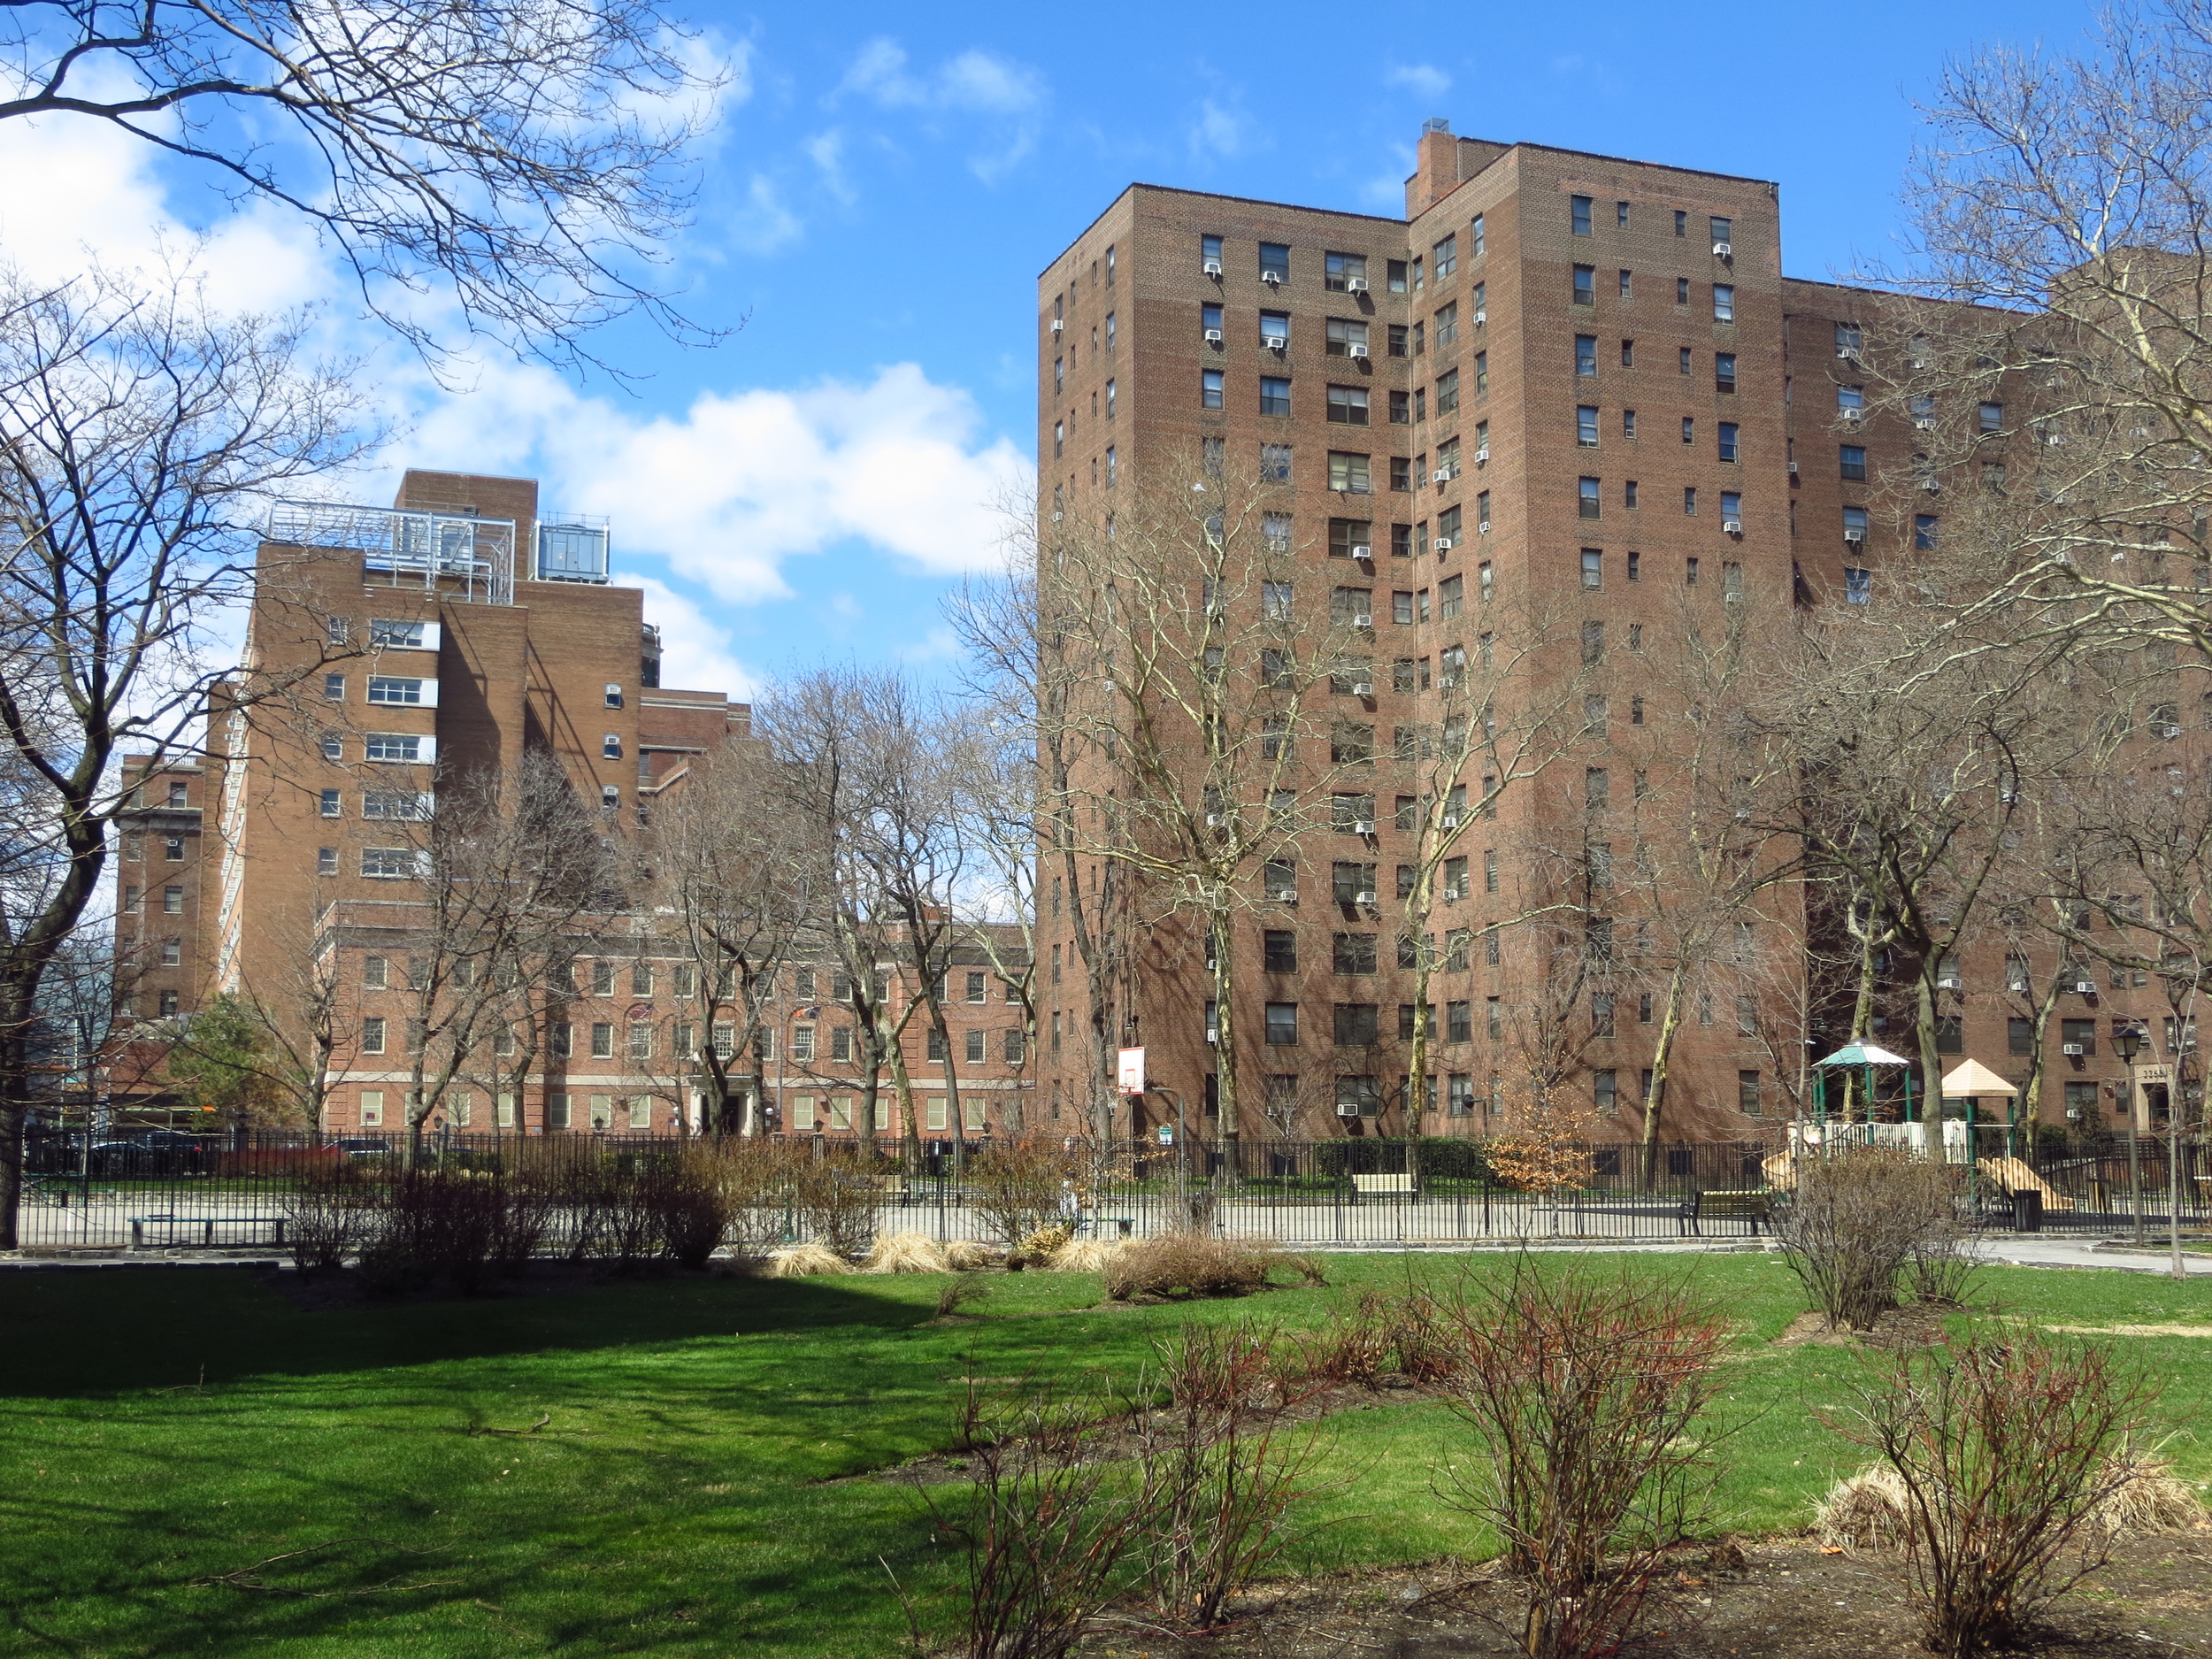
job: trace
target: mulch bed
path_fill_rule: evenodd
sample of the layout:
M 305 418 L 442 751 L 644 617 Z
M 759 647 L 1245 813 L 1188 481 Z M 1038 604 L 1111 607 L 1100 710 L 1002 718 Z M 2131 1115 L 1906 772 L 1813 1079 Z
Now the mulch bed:
M 1356 1573 L 1262 1588 L 1240 1600 L 1230 1622 L 1217 1631 L 1180 1640 L 1127 1629 L 1102 1631 L 1080 1647 L 1087 1659 L 1440 1659 L 1447 1655 L 1510 1655 L 1517 1613 L 1494 1571 L 1448 1563 L 1412 1570 Z M 1655 1634 L 1636 1651 L 1688 1659 L 1763 1659 L 1770 1655 L 1828 1659 L 1905 1659 L 1922 1654 L 1916 1621 L 1878 1551 L 1829 1555 L 1813 1540 L 1798 1539 L 1684 1552 Z M 2212 1533 L 2138 1540 L 2072 1596 L 2063 1599 L 2022 1650 L 2055 1659 L 2204 1649 L 2212 1646 Z

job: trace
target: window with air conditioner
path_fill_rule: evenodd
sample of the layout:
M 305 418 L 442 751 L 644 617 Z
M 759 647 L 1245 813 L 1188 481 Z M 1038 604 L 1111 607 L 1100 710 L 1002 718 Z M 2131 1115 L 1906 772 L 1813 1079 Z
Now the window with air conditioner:
M 1290 250 L 1287 245 L 1262 242 L 1258 246 L 1258 273 L 1261 282 L 1272 286 L 1286 284 L 1290 277 Z
M 1325 323 L 1325 353 L 1329 356 L 1363 358 L 1368 357 L 1370 340 L 1369 324 L 1362 320 L 1331 318 Z

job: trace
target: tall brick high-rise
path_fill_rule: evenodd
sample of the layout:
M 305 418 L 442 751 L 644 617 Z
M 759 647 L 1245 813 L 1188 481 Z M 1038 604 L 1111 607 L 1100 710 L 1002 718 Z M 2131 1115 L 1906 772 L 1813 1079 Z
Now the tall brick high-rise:
M 1610 1137 L 1639 1134 L 1660 1030 L 1671 1031 L 1665 1138 L 1751 1134 L 1792 1110 L 1819 1025 L 1807 1009 L 1805 895 L 1781 880 L 1738 905 L 1680 977 L 1612 973 L 1572 1007 L 1547 1007 L 1546 951 L 1525 924 L 1532 915 L 1573 913 L 1597 956 L 1630 956 L 1675 894 L 1637 894 L 1627 870 L 1650 849 L 1671 869 L 1691 818 L 1730 782 L 1711 752 L 1693 661 L 1717 641 L 1751 659 L 1814 606 L 1851 603 L 1933 523 L 1870 501 L 1870 477 L 1909 475 L 1914 435 L 1891 417 L 1862 419 L 1861 292 L 1783 275 L 1778 188 L 1770 182 L 1547 148 L 1456 137 L 1438 119 L 1423 131 L 1403 219 L 1338 212 L 1144 185 L 1128 188 L 1038 279 L 1040 519 L 1104 525 L 1126 494 L 1203 445 L 1284 482 L 1305 588 L 1359 595 L 1377 668 L 1371 681 L 1319 692 L 1372 733 L 1435 719 L 1432 674 L 1540 614 L 1555 638 L 1542 657 L 1582 718 L 1575 741 L 1463 837 L 1438 917 L 1469 941 L 1432 979 L 1427 1016 L 1412 1008 L 1411 975 L 1392 964 L 1394 864 L 1403 898 L 1412 783 L 1377 741 L 1371 825 L 1304 835 L 1301 905 L 1255 890 L 1239 911 L 1238 1072 L 1315 1102 L 1301 1133 L 1484 1133 L 1509 1118 L 1532 1033 L 1574 1022 L 1570 1091 Z M 1152 1073 L 1196 1108 L 1217 1071 L 1199 947 L 1170 925 L 1137 956 L 1102 1044 L 1141 1043 Z M 1041 988 L 1048 1083 L 1079 1100 L 1100 1075 L 1078 974 Z M 1407 1035 L 1426 1017 L 1440 1100 L 1406 1099 Z M 1074 928 L 1056 907 L 1040 918 L 1041 949 L 1075 962 Z M 1984 1010 L 1967 1020 L 1968 1052 L 2002 1054 L 2005 1027 Z M 1371 895 L 1324 879 L 1329 866 L 1375 873 Z M 1583 888 L 1566 895 L 1543 887 L 1576 859 Z

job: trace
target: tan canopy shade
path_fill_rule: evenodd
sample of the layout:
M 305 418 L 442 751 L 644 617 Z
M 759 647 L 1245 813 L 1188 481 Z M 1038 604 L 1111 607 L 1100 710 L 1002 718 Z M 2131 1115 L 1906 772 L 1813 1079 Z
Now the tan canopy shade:
M 2018 1092 L 2015 1086 L 1977 1061 L 1967 1060 L 1942 1079 L 1942 1096 L 1951 1099 L 1979 1097 L 2016 1097 Z

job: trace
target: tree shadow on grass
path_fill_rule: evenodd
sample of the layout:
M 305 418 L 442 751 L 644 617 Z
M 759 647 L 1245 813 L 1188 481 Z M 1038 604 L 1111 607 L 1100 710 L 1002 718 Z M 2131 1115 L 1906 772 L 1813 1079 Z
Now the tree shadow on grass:
M 503 1355 L 663 1343 L 694 1338 L 863 1326 L 888 1333 L 909 1330 L 933 1317 L 933 1302 L 885 1286 L 824 1279 L 782 1280 L 697 1276 L 645 1278 L 551 1295 L 465 1297 L 305 1314 L 246 1270 L 162 1268 L 0 1273 L 0 1397 L 74 1397 L 210 1385 L 254 1376 L 349 1372 Z

